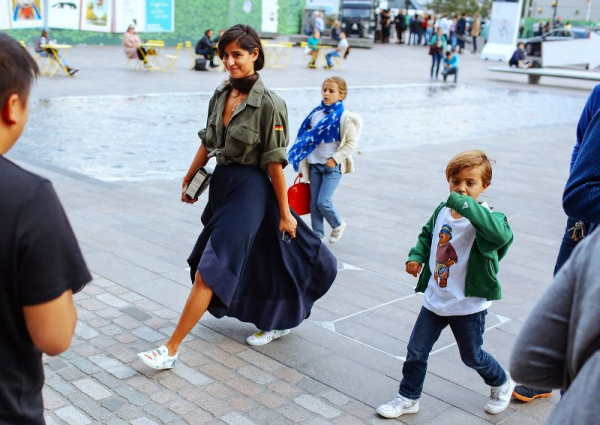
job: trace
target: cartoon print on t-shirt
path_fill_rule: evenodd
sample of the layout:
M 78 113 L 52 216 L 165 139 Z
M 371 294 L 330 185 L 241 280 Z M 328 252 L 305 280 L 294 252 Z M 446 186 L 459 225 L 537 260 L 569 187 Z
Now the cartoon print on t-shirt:
M 458 257 L 456 252 L 450 241 L 452 238 L 452 228 L 449 224 L 444 224 L 441 229 L 439 235 L 439 240 L 436 252 L 436 266 L 434 272 L 434 279 L 441 289 L 446 287 L 449 276 L 450 267 L 458 262 Z

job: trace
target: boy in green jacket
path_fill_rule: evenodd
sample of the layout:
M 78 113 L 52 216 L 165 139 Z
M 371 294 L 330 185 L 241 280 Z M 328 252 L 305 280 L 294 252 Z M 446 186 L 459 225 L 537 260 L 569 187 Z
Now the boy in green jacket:
M 417 412 L 425 378 L 429 353 L 445 327 L 449 325 L 455 337 L 463 363 L 476 370 L 491 389 L 490 399 L 484 410 L 491 414 L 497 414 L 507 409 L 515 384 L 510 376 L 491 355 L 482 349 L 485 317 L 492 300 L 501 299 L 501 288 L 497 276 L 499 260 L 504 257 L 513 239 L 512 231 L 503 213 L 491 211 L 487 204 L 478 202 L 479 196 L 490 186 L 492 175 L 491 163 L 483 151 L 473 150 L 458 154 L 449 163 L 446 169 L 446 177 L 449 183 L 450 195 L 447 201 L 439 205 L 419 236 L 416 246 L 411 249 L 405 270 L 417 278 L 420 272 L 416 292 L 424 292 L 423 306 L 416 321 L 409 341 L 398 395 L 391 401 L 378 407 L 377 412 L 385 418 L 396 418 L 402 415 Z

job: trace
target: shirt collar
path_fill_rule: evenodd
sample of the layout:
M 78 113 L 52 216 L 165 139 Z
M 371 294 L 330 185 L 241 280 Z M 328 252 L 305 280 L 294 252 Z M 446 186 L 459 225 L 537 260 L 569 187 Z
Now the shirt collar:
M 246 104 L 256 107 L 260 107 L 265 90 L 265 87 L 259 74 L 259 77 L 251 89 L 247 97 Z M 229 84 L 224 83 L 218 86 L 216 90 L 221 93 L 225 92 L 225 91 L 229 90 Z

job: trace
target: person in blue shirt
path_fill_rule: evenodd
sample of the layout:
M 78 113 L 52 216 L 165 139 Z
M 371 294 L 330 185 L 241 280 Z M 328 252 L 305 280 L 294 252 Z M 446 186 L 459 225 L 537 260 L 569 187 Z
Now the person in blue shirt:
M 447 51 L 445 55 L 444 62 L 444 69 L 442 73 L 444 81 L 445 83 L 448 75 L 454 75 L 454 83 L 458 83 L 457 82 L 459 63 L 459 59 L 457 55 L 452 51 Z
M 600 85 L 597 85 L 590 94 L 579 120 L 576 133 L 576 142 L 572 152 L 570 164 L 570 174 L 563 196 L 563 208 L 568 217 L 564 233 L 554 271 L 555 276 L 570 257 L 576 246 L 587 233 L 591 232 L 600 220 L 600 167 L 597 159 L 600 155 L 600 114 Z M 551 397 L 551 389 L 538 388 L 518 385 L 513 392 L 514 397 L 524 402 L 529 402 L 537 398 Z

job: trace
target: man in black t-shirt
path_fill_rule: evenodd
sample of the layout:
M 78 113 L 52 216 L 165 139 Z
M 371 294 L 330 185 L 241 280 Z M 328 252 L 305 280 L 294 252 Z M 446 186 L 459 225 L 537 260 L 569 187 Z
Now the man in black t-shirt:
M 17 42 L 5 34 L 0 34 L 0 357 L 3 363 L 0 369 L 0 423 L 44 424 L 42 390 L 44 380 L 42 353 L 57 355 L 69 348 L 78 316 L 71 294 L 83 288 L 91 279 L 72 230 L 62 207 L 50 182 L 18 167 L 3 156 L 15 143 L 22 133 L 28 118 L 28 98 L 31 84 L 38 73 L 38 67 L 27 51 Z

